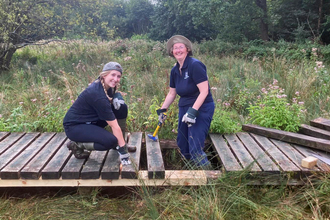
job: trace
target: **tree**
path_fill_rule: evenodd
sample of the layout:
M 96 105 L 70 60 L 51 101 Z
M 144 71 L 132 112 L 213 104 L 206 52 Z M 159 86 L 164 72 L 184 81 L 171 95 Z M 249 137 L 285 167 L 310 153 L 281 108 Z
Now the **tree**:
M 131 34 L 137 34 L 139 35 L 148 33 L 150 28 L 152 24 L 151 20 L 151 16 L 152 16 L 154 11 L 154 7 L 153 6 L 149 0 L 130 0 L 127 5 L 126 10 L 127 19 L 127 23 L 131 29 L 132 30 Z
M 269 40 L 268 31 L 268 18 L 267 5 L 267 1 L 265 0 L 255 0 L 255 2 L 258 7 L 262 9 L 262 13 L 263 13 L 261 17 L 260 18 L 260 36 L 262 40 L 267 41 Z
M 40 31 L 38 27 L 44 27 L 44 29 L 48 29 L 47 22 L 52 15 L 47 8 L 49 8 L 49 4 L 53 2 L 50 0 L 1 0 L 0 9 L 0 17 L 1 21 L 0 32 L 0 70 L 5 70 L 9 69 L 10 64 L 12 57 L 16 50 L 30 44 L 35 44 L 37 40 L 41 39 L 40 35 Z

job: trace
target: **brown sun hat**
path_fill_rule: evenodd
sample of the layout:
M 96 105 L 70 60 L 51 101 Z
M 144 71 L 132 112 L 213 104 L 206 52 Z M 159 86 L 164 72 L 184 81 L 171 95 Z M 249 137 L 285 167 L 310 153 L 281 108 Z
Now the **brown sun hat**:
M 182 43 L 186 45 L 186 47 L 188 47 L 190 49 L 189 54 L 192 55 L 192 44 L 190 40 L 185 37 L 181 35 L 175 35 L 171 37 L 167 42 L 167 51 L 168 55 L 173 57 L 173 54 L 171 52 L 171 48 L 172 48 L 174 44 L 178 43 Z

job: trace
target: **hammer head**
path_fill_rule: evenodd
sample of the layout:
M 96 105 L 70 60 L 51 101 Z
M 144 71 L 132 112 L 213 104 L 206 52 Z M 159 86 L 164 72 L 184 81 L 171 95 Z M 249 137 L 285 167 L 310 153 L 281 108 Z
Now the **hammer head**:
M 151 140 L 156 141 L 159 139 L 157 137 L 152 135 L 153 134 L 148 134 L 148 136 Z

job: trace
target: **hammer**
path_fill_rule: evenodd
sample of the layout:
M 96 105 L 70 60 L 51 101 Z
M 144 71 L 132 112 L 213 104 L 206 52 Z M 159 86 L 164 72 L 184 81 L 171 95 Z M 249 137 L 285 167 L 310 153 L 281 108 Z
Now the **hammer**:
M 162 125 L 161 121 L 160 123 L 159 121 L 158 124 L 153 134 L 151 135 L 152 134 L 148 134 L 148 136 L 151 140 L 155 141 L 159 140 L 158 139 L 156 136 L 159 130 Z M 163 114 L 166 118 L 166 113 L 164 113 Z

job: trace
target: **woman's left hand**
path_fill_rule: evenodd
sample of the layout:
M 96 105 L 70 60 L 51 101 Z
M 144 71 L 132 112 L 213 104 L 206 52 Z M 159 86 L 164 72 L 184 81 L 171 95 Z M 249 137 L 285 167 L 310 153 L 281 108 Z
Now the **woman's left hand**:
M 183 116 L 182 121 L 183 122 L 188 124 L 188 127 L 190 127 L 194 124 L 196 123 L 196 119 L 198 115 L 198 111 L 195 109 L 191 107 L 190 106 L 186 114 Z
M 125 103 L 123 98 L 121 94 L 118 92 L 114 94 L 113 99 L 113 105 L 116 110 L 119 110 L 120 106 Z

